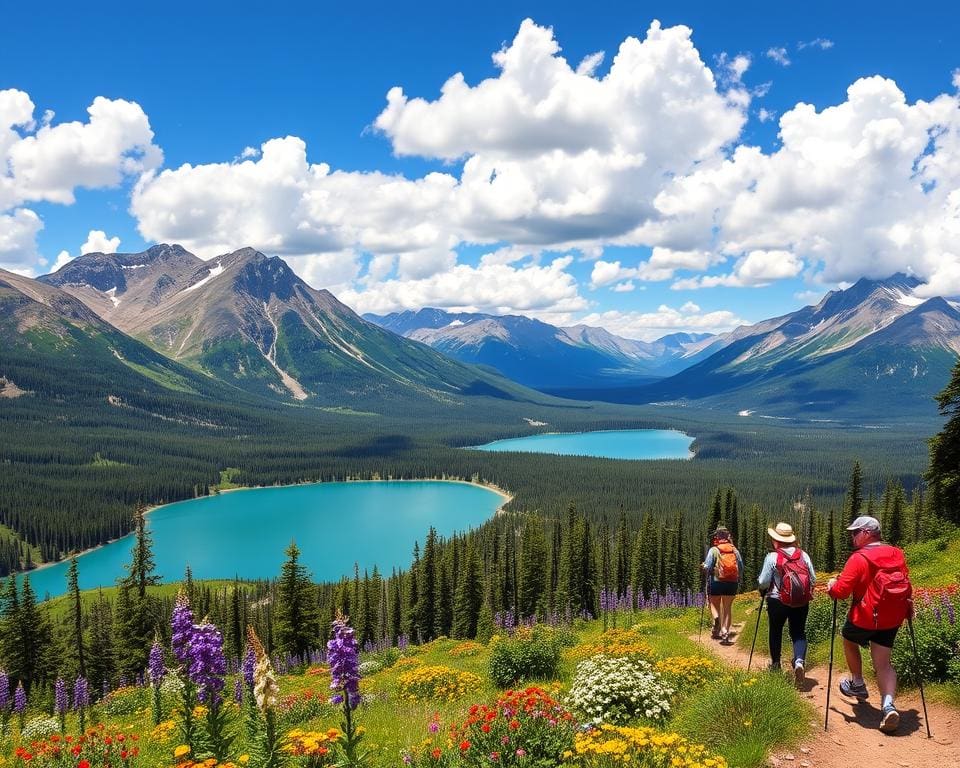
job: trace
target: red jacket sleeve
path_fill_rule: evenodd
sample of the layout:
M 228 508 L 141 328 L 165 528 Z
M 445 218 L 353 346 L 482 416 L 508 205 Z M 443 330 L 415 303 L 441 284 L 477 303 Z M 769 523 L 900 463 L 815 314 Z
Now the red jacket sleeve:
M 869 583 L 869 565 L 865 557 L 854 553 L 849 558 L 832 588 L 828 590 L 829 597 L 839 600 L 849 598 L 851 594 L 862 598 Z

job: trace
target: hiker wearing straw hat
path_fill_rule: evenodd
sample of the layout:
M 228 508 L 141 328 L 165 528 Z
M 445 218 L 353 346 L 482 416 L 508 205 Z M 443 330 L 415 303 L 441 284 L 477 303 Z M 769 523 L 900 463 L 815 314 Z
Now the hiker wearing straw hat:
M 807 553 L 798 547 L 792 525 L 780 521 L 773 527 L 766 529 L 774 549 L 765 558 L 758 580 L 761 595 L 767 595 L 769 633 L 770 669 L 776 671 L 781 670 L 782 634 L 784 625 L 788 624 L 793 649 L 791 666 L 797 688 L 803 684 L 805 677 L 805 661 L 807 649 L 806 623 L 816 577 L 813 565 Z

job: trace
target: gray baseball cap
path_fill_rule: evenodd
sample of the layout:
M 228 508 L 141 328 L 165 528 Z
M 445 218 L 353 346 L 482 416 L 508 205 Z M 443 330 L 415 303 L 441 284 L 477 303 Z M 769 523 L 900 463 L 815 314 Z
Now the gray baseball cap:
M 845 530 L 852 531 L 868 530 L 875 532 L 881 532 L 881 524 L 875 517 L 864 515 L 855 519 Z

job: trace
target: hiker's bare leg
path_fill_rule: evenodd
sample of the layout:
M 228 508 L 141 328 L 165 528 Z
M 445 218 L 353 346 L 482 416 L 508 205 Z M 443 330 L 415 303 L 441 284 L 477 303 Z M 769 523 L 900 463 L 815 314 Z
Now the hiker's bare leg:
M 888 695 L 892 697 L 895 697 L 897 679 L 895 671 L 891 663 L 891 657 L 892 649 L 878 644 L 871 642 L 870 649 L 881 697 Z
M 720 616 L 721 608 L 721 596 L 710 595 L 709 602 L 711 616 L 715 623 Z
M 849 670 L 854 680 L 858 681 L 862 680 L 862 661 L 859 645 L 843 637 L 843 648 L 846 661 Z
M 734 596 L 723 596 L 720 598 L 721 602 L 721 633 L 729 633 L 732 619 L 732 607 Z

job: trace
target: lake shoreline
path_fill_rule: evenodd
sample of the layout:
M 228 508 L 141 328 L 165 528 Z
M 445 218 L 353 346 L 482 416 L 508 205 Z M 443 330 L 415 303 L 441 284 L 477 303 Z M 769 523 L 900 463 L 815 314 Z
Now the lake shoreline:
M 351 478 L 343 480 L 313 481 L 272 485 L 242 486 L 217 490 L 203 496 L 151 505 L 144 510 L 145 518 L 158 509 L 176 504 L 208 498 L 221 494 L 243 491 L 290 488 L 317 485 L 369 483 L 408 483 L 431 482 L 457 484 L 483 488 L 500 496 L 502 501 L 494 512 L 494 517 L 504 513 L 504 507 L 514 499 L 513 495 L 493 483 L 475 482 L 459 479 L 435 478 L 409 478 L 380 480 Z M 59 560 L 40 563 L 30 570 L 16 571 L 9 574 L 18 578 L 26 577 L 52 567 L 68 562 L 74 557 L 78 559 L 133 536 L 132 532 L 81 551 L 72 553 Z

